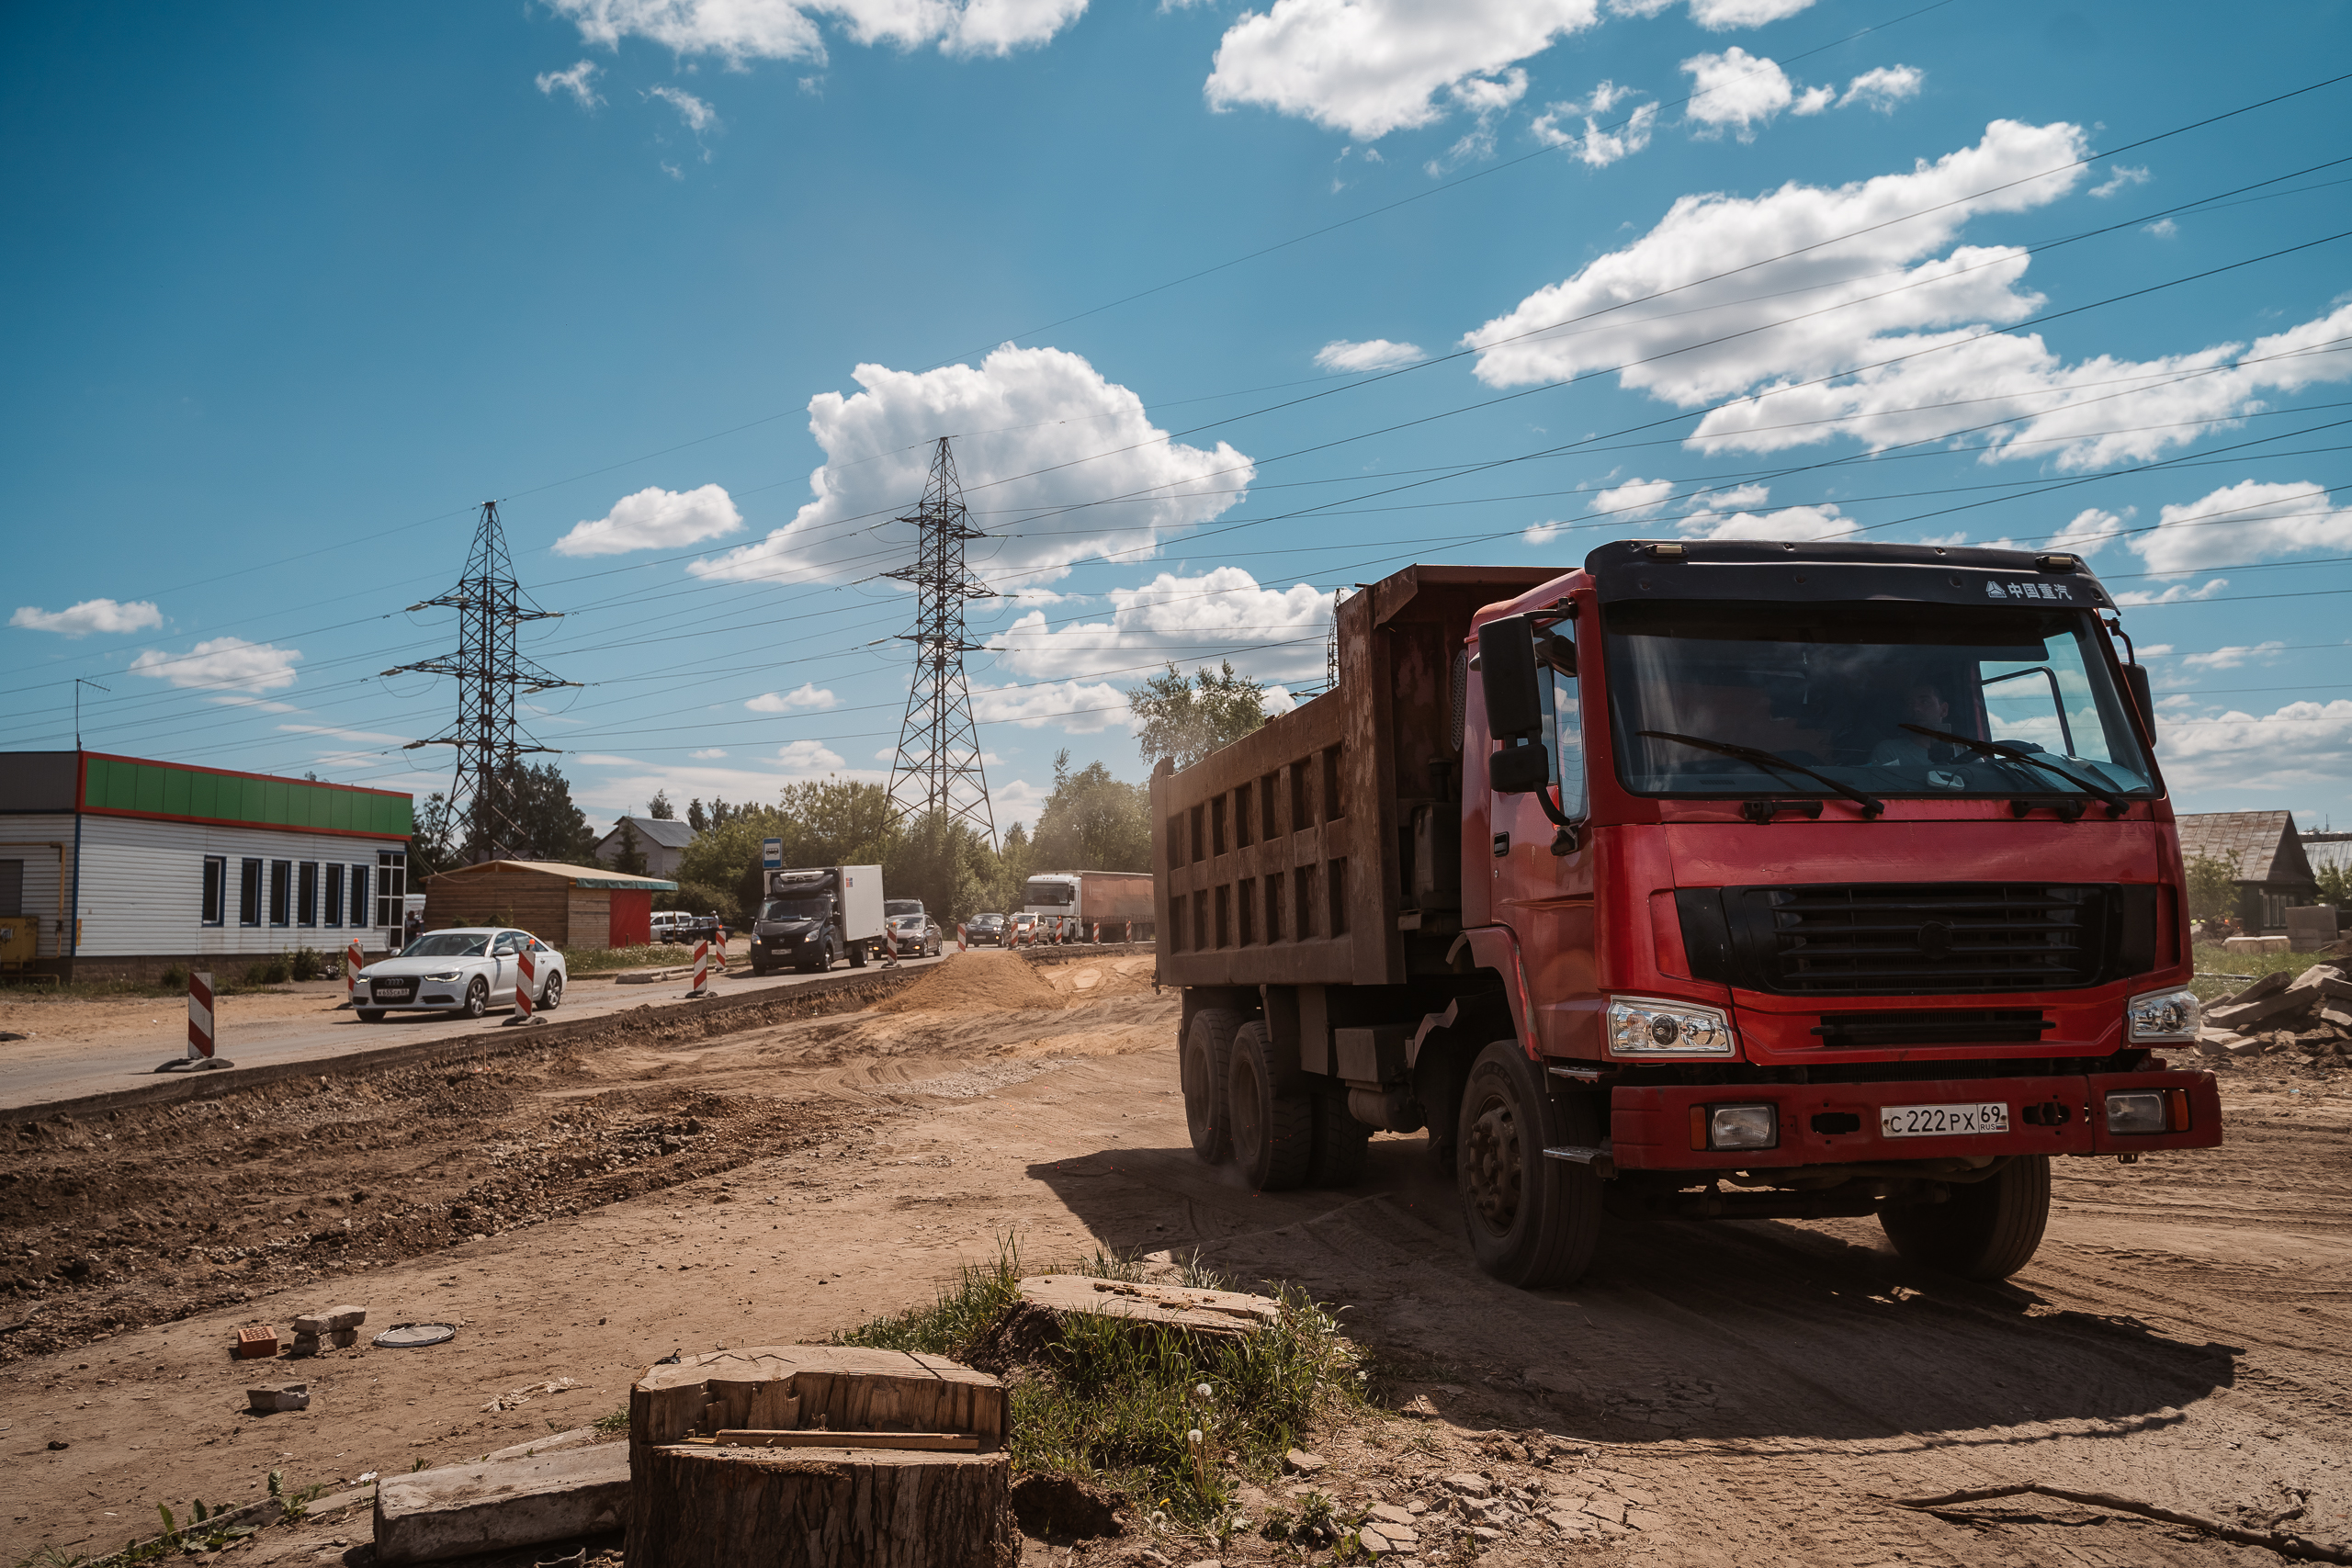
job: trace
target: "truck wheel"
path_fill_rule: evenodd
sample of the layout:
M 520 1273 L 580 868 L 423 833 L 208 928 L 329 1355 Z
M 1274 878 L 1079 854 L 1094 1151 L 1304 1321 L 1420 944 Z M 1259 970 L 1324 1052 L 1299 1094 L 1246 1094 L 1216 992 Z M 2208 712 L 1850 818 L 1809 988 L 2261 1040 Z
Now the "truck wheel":
M 869 956 L 868 943 L 861 942 L 852 944 L 849 953 L 849 962 L 854 968 L 863 968 L 867 966 Z
M 1473 1249 L 1481 1269 L 1495 1279 L 1526 1289 L 1570 1283 L 1586 1269 L 1597 1244 L 1602 1208 L 1601 1182 L 1587 1167 L 1545 1157 L 1545 1147 L 1598 1140 L 1597 1129 L 1581 1139 L 1574 1123 L 1597 1120 L 1600 1108 L 1589 1095 L 1563 1103 L 1549 1093 L 1541 1066 L 1530 1060 L 1516 1039 L 1489 1043 L 1473 1064 L 1464 1085 L 1456 1140 L 1458 1184 Z
M 1227 1092 L 1231 1142 L 1235 1162 L 1254 1190 L 1283 1190 L 1303 1186 L 1311 1168 L 1316 1142 L 1314 1096 L 1285 1084 L 1272 1061 L 1268 1028 L 1261 1020 L 1244 1023 L 1234 1037 Z
M 1314 1097 L 1314 1148 L 1308 1182 L 1313 1188 L 1336 1190 L 1349 1188 L 1361 1179 L 1365 1166 L 1369 1137 L 1374 1130 L 1350 1114 L 1344 1095 L 1325 1093 Z
M 1189 1133 L 1197 1157 L 1209 1164 L 1222 1164 L 1230 1155 L 1227 1103 L 1227 1089 L 1235 1036 L 1242 1021 L 1239 1014 L 1229 1010 L 1204 1009 L 1194 1013 L 1182 1048 L 1180 1074 Z
M 1881 1224 L 1903 1260 L 1917 1266 L 1978 1280 L 2003 1280 L 2023 1267 L 2035 1255 L 2046 1227 L 2051 1192 L 2048 1156 L 2016 1156 L 1995 1175 L 1973 1184 L 1953 1186 L 1946 1202 L 1902 1206 L 1881 1211 Z

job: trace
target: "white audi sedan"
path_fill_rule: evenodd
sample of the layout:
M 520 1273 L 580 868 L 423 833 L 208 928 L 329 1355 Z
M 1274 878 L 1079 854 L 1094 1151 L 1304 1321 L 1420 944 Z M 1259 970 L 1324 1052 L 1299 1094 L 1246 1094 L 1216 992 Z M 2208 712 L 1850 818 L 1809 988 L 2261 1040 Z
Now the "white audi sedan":
M 504 928 L 458 928 L 424 933 L 398 954 L 360 970 L 352 998 L 361 1021 L 379 1022 L 389 1010 L 447 1010 L 465 1018 L 481 1018 L 487 1010 L 513 1008 L 523 953 L 528 953 L 533 971 L 533 1006 L 536 1010 L 551 1010 L 560 1004 L 568 974 L 562 954 L 526 931 Z

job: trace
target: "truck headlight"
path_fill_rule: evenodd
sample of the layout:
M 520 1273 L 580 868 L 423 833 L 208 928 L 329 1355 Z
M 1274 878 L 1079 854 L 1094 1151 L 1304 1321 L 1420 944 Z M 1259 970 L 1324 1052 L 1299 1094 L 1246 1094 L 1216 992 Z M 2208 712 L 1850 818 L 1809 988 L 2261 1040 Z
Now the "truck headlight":
M 2154 1134 L 2169 1131 L 2165 1096 L 2161 1090 L 2109 1092 L 2104 1099 L 2107 1131 L 2113 1134 Z
M 1768 1103 L 1693 1107 L 1693 1147 L 1720 1151 L 1766 1149 L 1777 1147 L 1778 1107 Z
M 1612 1056 L 1731 1056 L 1735 1051 L 1734 1035 L 1725 1014 L 1716 1010 L 1687 1003 L 1634 997 L 1611 998 L 1605 1020 L 1610 1052 Z
M 2201 1007 L 2192 989 L 2177 988 L 2132 997 L 2126 1008 L 2128 1040 L 2133 1043 L 2185 1043 L 2196 1040 L 2201 1025 Z

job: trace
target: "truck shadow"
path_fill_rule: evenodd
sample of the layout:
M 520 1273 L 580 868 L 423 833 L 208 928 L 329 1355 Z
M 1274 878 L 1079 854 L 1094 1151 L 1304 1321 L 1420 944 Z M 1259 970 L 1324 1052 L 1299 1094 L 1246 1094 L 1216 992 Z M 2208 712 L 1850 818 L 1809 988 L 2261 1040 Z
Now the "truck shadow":
M 2010 1284 L 1982 1285 L 1913 1271 L 1885 1247 L 1873 1222 L 1608 1224 L 1595 1263 L 1573 1288 L 1529 1292 L 1502 1285 L 1477 1271 L 1463 1233 L 1451 1182 L 1429 1167 L 1422 1140 L 1379 1138 L 1364 1179 L 1348 1192 L 1257 1193 L 1183 1149 L 1106 1149 L 1029 1168 L 1108 1248 L 1189 1253 L 1243 1290 L 1291 1284 L 1340 1308 L 1350 1335 L 1377 1353 L 1403 1404 L 1468 1427 L 1542 1427 L 1566 1437 L 1597 1441 L 1804 1439 L 1866 1442 L 1874 1449 L 2032 1443 L 2062 1437 L 2120 1436 L 2180 1423 L 2184 1406 L 2233 1382 L 2239 1347 L 2177 1338 L 2129 1317 L 2105 1317 L 2061 1307 L 2032 1289 L 2034 1265 Z

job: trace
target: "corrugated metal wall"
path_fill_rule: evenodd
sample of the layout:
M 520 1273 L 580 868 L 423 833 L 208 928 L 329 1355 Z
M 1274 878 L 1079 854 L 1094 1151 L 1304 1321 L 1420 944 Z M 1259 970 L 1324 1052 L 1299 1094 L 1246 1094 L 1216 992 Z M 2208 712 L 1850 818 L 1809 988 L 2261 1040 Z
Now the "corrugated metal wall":
M 64 950 L 59 923 L 65 907 L 59 895 L 61 855 L 48 846 L 52 842 L 63 845 L 62 864 L 70 896 L 74 818 L 69 814 L 0 815 L 0 859 L 22 863 L 21 913 L 41 918 L 37 948 L 40 958 L 57 958 Z
M 334 951 L 356 935 L 367 952 L 398 945 L 397 936 L 372 926 L 382 840 L 91 816 L 84 818 L 79 898 L 82 957 L 271 954 L 300 946 Z M 311 923 L 301 923 L 300 908 L 288 908 L 286 925 L 270 923 L 273 862 L 291 862 L 290 887 L 299 893 L 303 863 L 317 863 L 322 906 L 329 863 L 367 868 L 368 924 L 355 930 L 350 923 L 351 872 L 345 870 L 341 922 L 329 924 L 328 910 L 313 907 Z M 203 924 L 204 858 L 209 854 L 227 859 L 222 924 Z M 243 859 L 263 861 L 261 926 L 241 924 L 240 883 Z M 28 863 L 26 880 L 28 908 L 39 879 Z M 15 818 L 0 832 L 13 838 L 29 818 Z M 72 818 L 62 818 L 65 841 L 72 841 Z M 55 883 L 51 874 L 41 893 L 53 899 Z

